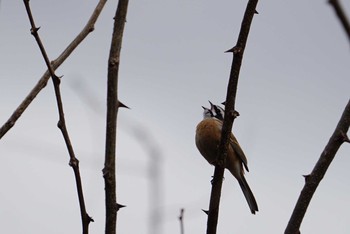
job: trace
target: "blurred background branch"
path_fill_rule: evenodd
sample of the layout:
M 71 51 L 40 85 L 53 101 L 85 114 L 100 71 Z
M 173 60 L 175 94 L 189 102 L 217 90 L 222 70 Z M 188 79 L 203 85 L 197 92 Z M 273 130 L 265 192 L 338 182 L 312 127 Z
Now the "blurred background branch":
M 184 210 L 185 209 L 181 208 L 179 217 L 180 227 L 180 234 L 184 234 Z
M 161 146 L 156 140 L 151 130 L 147 128 L 147 125 L 138 122 L 134 119 L 128 118 L 123 121 L 123 125 L 119 125 L 119 129 L 124 128 L 127 133 L 131 135 L 143 149 L 144 152 L 147 157 L 147 167 L 145 172 L 141 165 L 135 167 L 135 162 L 133 161 L 126 165 L 123 165 L 122 168 L 132 168 L 132 174 L 142 178 L 146 178 L 149 184 L 148 205 L 148 234 L 158 234 L 162 233 L 164 218 L 164 182 L 163 184 L 164 173 L 162 169 L 164 166 L 164 157 Z M 91 110 L 93 114 L 100 118 L 103 108 L 102 103 L 98 101 L 98 97 L 94 93 L 87 85 L 86 83 L 81 83 L 76 81 L 71 83 L 75 92 L 87 106 Z M 95 119 L 90 122 L 95 122 Z

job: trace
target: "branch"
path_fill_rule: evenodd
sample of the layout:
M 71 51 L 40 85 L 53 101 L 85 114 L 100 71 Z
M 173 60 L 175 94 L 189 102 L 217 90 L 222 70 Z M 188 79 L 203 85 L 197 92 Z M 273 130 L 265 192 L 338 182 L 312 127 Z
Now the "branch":
M 35 26 L 35 23 L 30 9 L 29 0 L 24 0 L 24 2 L 31 26 L 31 33 L 34 37 L 37 42 L 41 52 L 43 56 L 54 85 L 54 87 L 59 115 L 58 127 L 61 131 L 63 136 L 70 156 L 70 160 L 69 164 L 72 168 L 74 172 L 78 194 L 80 207 L 83 230 L 83 234 L 88 234 L 88 226 L 91 221 L 94 221 L 89 216 L 86 211 L 83 193 L 82 185 L 79 168 L 79 162 L 74 153 L 73 149 L 66 126 L 65 121 L 63 107 L 60 90 L 60 78 L 55 75 L 54 70 L 50 62 L 44 47 L 39 36 L 38 32 L 39 28 Z
M 215 168 L 210 200 L 207 224 L 207 234 L 216 234 L 221 192 L 225 161 L 226 160 L 230 134 L 231 132 L 234 119 L 237 115 L 235 108 L 236 95 L 239 75 L 243 56 L 250 28 L 257 4 L 259 0 L 249 0 L 246 9 L 243 19 L 238 39 L 236 45 L 231 49 L 226 52 L 233 52 L 233 57 L 229 81 L 227 91 L 225 109 L 225 113 L 220 144 L 218 150 L 218 164 Z
M 346 135 L 349 129 L 350 123 L 350 100 L 349 100 L 335 130 L 310 175 L 305 176 L 305 184 L 302 190 L 287 226 L 284 234 L 295 234 L 300 233 L 299 229 L 309 204 L 319 184 L 323 178 L 327 170 L 335 156 L 342 143 L 346 142 L 350 143 L 349 139 Z
M 339 19 L 347 35 L 349 40 L 350 40 L 350 24 L 348 19 L 343 9 L 338 0 L 329 0 L 329 4 L 334 7 L 335 12 Z
M 116 195 L 116 177 L 115 173 L 116 155 L 116 141 L 117 119 L 118 108 L 122 107 L 118 99 L 118 75 L 120 59 L 120 55 L 123 33 L 125 24 L 128 5 L 128 0 L 119 0 L 118 5 L 114 19 L 114 27 L 109 58 L 108 62 L 107 103 L 106 132 L 105 164 L 103 170 L 103 175 L 105 183 L 105 189 L 106 221 L 105 234 L 116 234 L 116 229 L 117 211 L 116 206 L 117 202 Z
M 55 70 L 61 65 L 76 48 L 87 36 L 91 32 L 94 30 L 94 26 L 107 0 L 100 0 L 98 3 L 89 20 L 83 29 L 61 54 L 58 58 L 51 63 L 52 69 Z M 14 126 L 16 122 L 38 94 L 46 85 L 50 77 L 50 72 L 47 70 L 35 86 L 10 117 L 0 129 L 0 139 Z

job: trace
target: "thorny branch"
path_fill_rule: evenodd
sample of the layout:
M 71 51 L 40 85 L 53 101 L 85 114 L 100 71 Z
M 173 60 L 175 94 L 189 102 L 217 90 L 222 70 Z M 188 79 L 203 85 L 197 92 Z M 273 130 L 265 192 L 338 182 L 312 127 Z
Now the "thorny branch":
M 336 128 L 330 139 L 322 153 L 319 159 L 311 173 L 305 177 L 305 184 L 302 190 L 292 214 L 285 231 L 285 234 L 296 234 L 300 233 L 299 229 L 309 204 L 319 184 L 323 178 L 327 170 L 341 145 L 345 142 L 350 143 L 349 139 L 346 135 L 349 129 L 350 123 L 350 100 L 349 100 L 338 123 Z
M 350 143 L 347 133 L 350 125 L 350 100 L 349 100 L 335 130 L 326 146 L 321 155 L 318 161 L 309 175 L 305 176 L 305 184 L 298 199 L 294 209 L 284 233 L 287 234 L 300 234 L 300 227 L 308 207 L 315 192 L 319 184 L 323 178 L 330 165 L 342 143 L 346 142 Z M 350 25 L 348 20 L 338 0 L 329 0 L 329 4 L 333 6 L 336 13 L 350 41 Z
M 128 6 L 128 0 L 119 0 L 114 19 L 114 26 L 110 51 L 108 63 L 107 99 L 106 133 L 105 160 L 105 164 L 103 170 L 103 175 L 105 183 L 105 195 L 106 215 L 105 234 L 116 234 L 117 213 L 116 182 L 116 143 L 117 121 L 118 108 L 123 106 L 118 100 L 118 76 L 120 60 L 120 54 L 122 41 Z
M 87 23 L 83 29 L 61 54 L 58 58 L 51 63 L 52 69 L 55 70 L 62 64 L 77 47 L 87 36 L 91 32 L 94 30 L 94 25 L 98 18 L 107 0 L 100 0 L 97 5 Z M 50 77 L 50 72 L 47 70 L 35 86 L 27 96 L 22 102 L 16 109 L 10 117 L 0 129 L 0 139 L 14 126 L 16 122 L 31 103 L 39 93 L 46 85 Z
M 71 166 L 74 172 L 78 194 L 79 201 L 81 214 L 82 224 L 83 230 L 83 234 L 88 234 L 88 229 L 89 223 L 94 220 L 88 215 L 86 211 L 83 193 L 82 184 L 79 168 L 79 161 L 75 156 L 74 152 L 69 136 L 66 126 L 65 121 L 63 106 L 61 97 L 60 86 L 60 78 L 55 75 L 54 70 L 50 62 L 44 47 L 39 36 L 38 32 L 39 28 L 35 26 L 35 23 L 30 9 L 29 0 L 24 0 L 24 2 L 31 26 L 31 33 L 34 37 L 37 42 L 44 59 L 53 82 L 56 98 L 59 115 L 58 127 L 61 131 L 63 136 L 69 153 L 70 159 L 69 165 Z
M 227 91 L 225 110 L 225 119 L 224 117 L 221 140 L 218 150 L 218 165 L 215 166 L 214 176 L 212 185 L 207 224 L 207 234 L 216 234 L 220 201 L 221 192 L 225 161 L 226 160 L 229 138 L 231 132 L 234 119 L 236 117 L 235 104 L 238 81 L 242 60 L 253 17 L 256 12 L 256 7 L 259 0 L 249 0 L 246 9 L 242 22 L 240 31 L 236 46 L 226 52 L 233 52 L 233 57 L 229 81 Z

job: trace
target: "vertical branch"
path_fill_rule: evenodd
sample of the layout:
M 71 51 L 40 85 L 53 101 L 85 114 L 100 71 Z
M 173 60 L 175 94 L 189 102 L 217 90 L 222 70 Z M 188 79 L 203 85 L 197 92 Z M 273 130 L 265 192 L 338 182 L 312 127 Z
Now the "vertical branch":
M 119 104 L 118 97 L 118 74 L 120 59 L 120 55 L 122 40 L 128 5 L 128 0 L 119 0 L 118 5 L 114 19 L 114 26 L 108 64 L 107 101 L 106 131 L 105 162 L 103 170 L 103 175 L 105 183 L 105 194 L 106 216 L 105 234 L 112 234 L 116 233 L 117 208 L 118 208 L 116 196 L 116 140 L 117 116 Z
M 240 31 L 236 46 L 226 52 L 233 52 L 233 57 L 229 81 L 227 91 L 225 109 L 225 113 L 220 144 L 218 150 L 218 164 L 215 168 L 210 200 L 207 224 L 207 234 L 216 234 L 221 193 L 222 185 L 222 181 L 224 173 L 224 167 L 228 149 L 229 139 L 234 119 L 239 114 L 235 110 L 235 104 L 238 81 L 242 60 L 248 36 L 253 17 L 256 12 L 256 7 L 259 0 L 249 0 L 246 9 L 242 22 Z
M 74 152 L 69 136 L 65 121 L 63 106 L 60 90 L 60 78 L 55 75 L 54 71 L 38 33 L 39 28 L 35 26 L 35 23 L 30 9 L 29 0 L 24 0 L 24 2 L 29 19 L 31 26 L 31 33 L 34 37 L 39 47 L 44 59 L 53 82 L 59 115 L 59 120 L 57 126 L 61 131 L 63 136 L 69 153 L 70 159 L 69 165 L 73 168 L 74 173 L 75 177 L 78 194 L 82 223 L 83 230 L 83 234 L 88 234 L 88 227 L 90 222 L 94 220 L 87 214 L 84 199 L 79 167 L 79 160 L 75 156 Z
M 350 100 L 349 100 L 335 130 L 311 173 L 305 177 L 305 184 L 301 192 L 292 214 L 285 231 L 285 234 L 296 234 L 300 233 L 300 228 L 302 221 L 304 217 L 309 204 L 319 184 L 323 178 L 327 170 L 335 156 L 342 143 L 346 142 L 350 143 L 350 141 L 346 134 L 348 132 L 350 124 Z
M 87 36 L 91 32 L 94 30 L 94 25 L 98 18 L 107 0 L 100 0 L 87 23 L 83 29 L 61 54 L 58 58 L 51 63 L 53 70 L 56 70 Z M 39 93 L 46 85 L 50 77 L 50 72 L 47 70 L 35 86 L 10 117 L 3 125 L 0 129 L 0 139 L 14 126 L 16 122 L 31 103 Z

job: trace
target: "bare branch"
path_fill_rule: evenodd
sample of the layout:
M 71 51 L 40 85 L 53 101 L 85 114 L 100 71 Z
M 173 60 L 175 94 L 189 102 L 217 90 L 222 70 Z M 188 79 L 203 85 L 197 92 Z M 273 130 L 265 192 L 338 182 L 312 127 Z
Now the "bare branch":
M 350 124 L 350 100 L 349 100 L 335 130 L 310 175 L 305 176 L 305 184 L 302 190 L 292 214 L 284 233 L 287 234 L 295 234 L 300 233 L 299 229 L 309 204 L 319 184 L 323 178 L 328 168 L 335 156 L 338 150 L 342 144 L 348 140 L 346 133 L 348 132 Z
M 75 177 L 78 194 L 81 213 L 82 225 L 84 234 L 88 234 L 88 227 L 90 222 L 94 220 L 89 216 L 86 211 L 83 193 L 82 185 L 79 168 L 79 161 L 75 156 L 74 152 L 69 136 L 66 126 L 63 108 L 63 104 L 61 99 L 60 86 L 60 78 L 55 75 L 54 70 L 50 62 L 44 47 L 39 36 L 38 32 L 39 28 L 35 26 L 35 23 L 30 9 L 29 0 L 24 0 L 24 2 L 31 26 L 31 32 L 37 42 L 44 59 L 47 66 L 54 85 L 54 87 L 59 115 L 58 127 L 61 131 L 63 136 L 69 153 L 70 159 L 69 165 L 73 168 L 74 173 Z
M 108 65 L 107 100 L 106 134 L 105 163 L 103 170 L 103 175 L 105 183 L 105 189 L 106 221 L 105 234 L 116 234 L 116 229 L 117 211 L 115 207 L 117 203 L 116 194 L 116 166 L 116 142 L 117 120 L 117 116 L 118 110 L 121 106 L 118 100 L 118 75 L 120 59 L 120 55 L 122 40 L 126 19 L 128 4 L 128 0 L 119 0 L 118 5 L 114 19 L 114 27 L 109 58 Z
M 342 143 L 350 141 L 346 133 L 348 131 L 350 124 L 350 99 L 336 128 L 329 141 L 322 153 L 311 174 L 305 176 L 305 184 L 302 190 L 294 209 L 285 231 L 285 234 L 296 234 L 300 233 L 300 227 L 303 219 L 305 215 L 306 211 L 317 188 L 319 184 L 323 178 L 328 168 L 335 156 Z M 328 0 L 329 4 L 333 7 L 344 29 L 350 41 L 350 25 L 348 20 L 338 0 Z
M 329 4 L 334 8 L 335 12 L 339 19 L 348 37 L 348 38 L 350 42 L 350 24 L 348 19 L 341 5 L 338 0 L 329 0 Z
M 53 70 L 56 70 L 68 57 L 82 41 L 86 38 L 88 34 L 94 30 L 94 26 L 107 0 L 100 0 L 93 12 L 89 20 L 83 29 L 71 43 L 67 47 L 61 54 L 58 58 L 51 63 Z M 49 71 L 47 70 L 35 86 L 10 117 L 0 129 L 0 139 L 14 126 L 16 122 L 38 94 L 46 85 L 50 77 Z
M 258 1 L 259 0 L 249 0 L 246 9 L 242 22 L 240 31 L 236 46 L 235 46 L 227 52 L 233 52 L 233 57 L 226 99 L 225 110 L 225 114 L 222 131 L 221 140 L 218 150 L 218 165 L 215 166 L 214 176 L 212 186 L 209 208 L 207 226 L 207 234 L 216 234 L 221 193 L 223 174 L 224 176 L 224 167 L 227 154 L 229 139 L 235 115 L 235 105 L 237 88 L 240 69 L 244 52 L 252 21 Z

